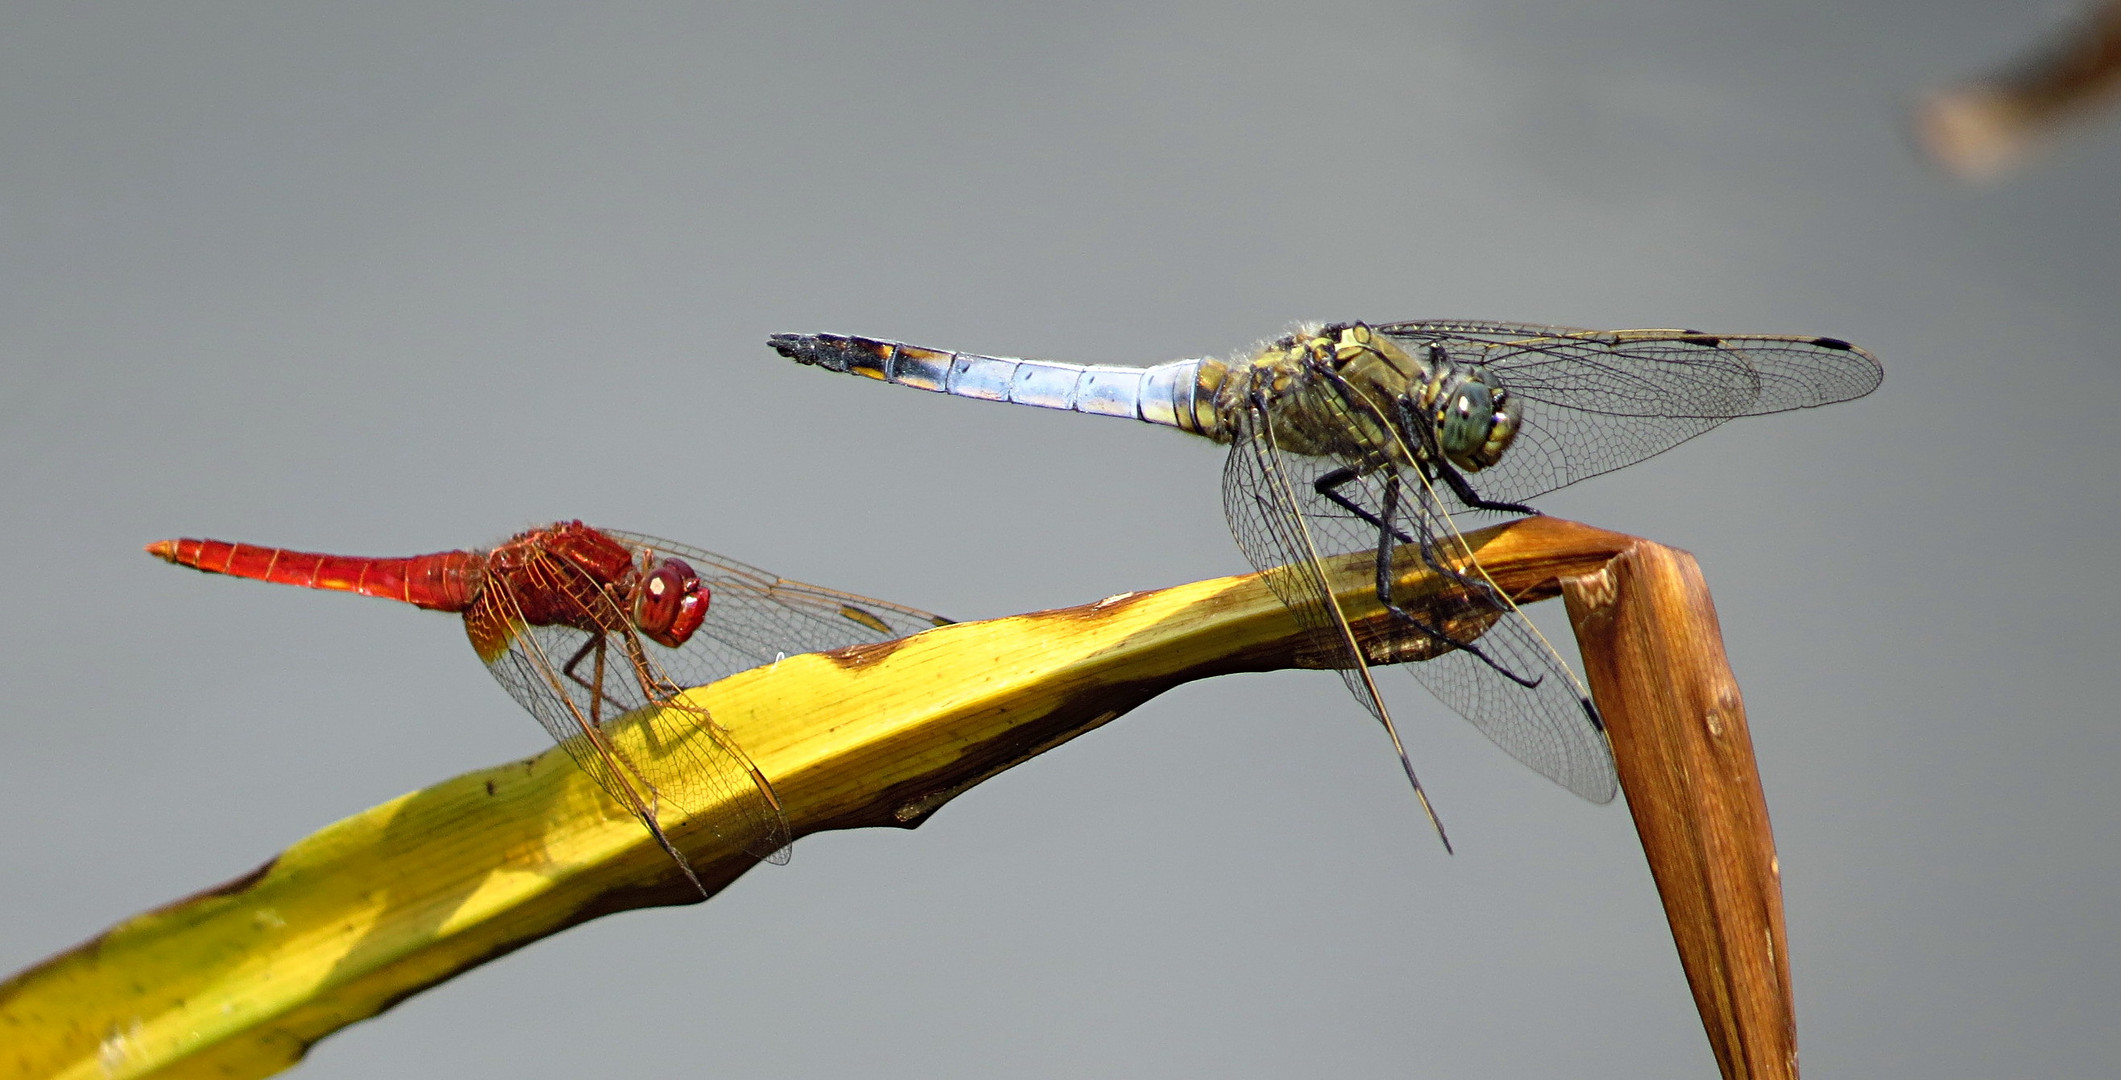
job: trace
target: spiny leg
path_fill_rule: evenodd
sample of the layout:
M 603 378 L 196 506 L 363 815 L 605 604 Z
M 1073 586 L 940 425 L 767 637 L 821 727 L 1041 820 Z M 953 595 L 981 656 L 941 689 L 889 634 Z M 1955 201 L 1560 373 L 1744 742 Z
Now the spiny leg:
M 1438 472 L 1459 498 L 1469 506 L 1474 508 L 1539 515 L 1540 511 L 1522 504 L 1490 502 L 1479 497 L 1462 475 L 1449 465 L 1438 462 Z M 1576 695 L 1580 707 L 1594 727 L 1601 731 L 1606 730 L 1602 717 L 1591 700 L 1580 692 Z M 1461 579 L 1484 592 L 1500 605 L 1501 595 L 1494 585 L 1485 579 L 1471 580 L 1460 575 Z M 1529 688 L 1545 678 L 1528 683 L 1507 670 L 1495 665 L 1490 660 L 1489 665 L 1505 676 Z
M 603 690 L 603 673 L 605 634 L 598 633 L 591 635 L 563 666 L 562 672 L 567 678 L 591 693 L 593 723 L 603 701 L 608 701 L 621 712 L 625 711 L 626 705 Z M 594 651 L 595 655 L 594 669 L 596 680 L 593 684 L 580 676 L 575 669 Z
M 1391 566 L 1394 541 L 1414 544 L 1417 540 L 1389 523 L 1396 515 L 1401 483 L 1395 474 L 1386 480 L 1385 509 L 1381 518 L 1339 493 L 1339 487 L 1368 473 L 1346 465 L 1327 474 L 1314 483 L 1315 491 L 1379 530 L 1380 538 L 1377 547 L 1377 592 L 1380 602 L 1388 611 L 1421 629 L 1424 633 L 1479 655 L 1479 649 L 1434 629 L 1395 603 L 1391 595 Z M 1425 533 L 1419 544 L 1424 563 L 1437 573 L 1470 588 L 1485 588 L 1486 583 L 1470 577 L 1447 565 L 1436 555 Z
M 1453 847 L 1416 773 L 1409 754 L 1383 701 L 1356 636 L 1335 595 L 1286 473 L 1281 468 L 1269 410 L 1263 393 L 1255 386 L 1251 396 L 1252 436 L 1232 446 L 1233 463 L 1248 452 L 1262 484 L 1274 497 L 1257 499 L 1264 514 L 1288 513 L 1287 527 L 1300 544 L 1272 542 L 1279 563 L 1308 562 L 1319 592 L 1312 600 L 1338 634 L 1345 648 L 1347 685 L 1387 731 L 1418 801 L 1448 854 Z M 1329 486 L 1313 485 L 1322 496 L 1359 473 L 1349 470 Z M 1258 566 L 1260 553 L 1244 542 L 1245 529 L 1238 529 L 1240 543 Z M 1300 619 L 1309 605 L 1291 601 Z M 1360 507 L 1348 507 L 1361 516 Z M 1279 531 L 1270 522 L 1268 532 Z
M 605 740 L 601 722 L 602 703 L 607 700 L 623 711 L 623 704 L 602 691 L 607 649 L 606 635 L 599 633 L 587 640 L 562 669 L 568 678 L 590 690 L 590 709 L 587 729 L 583 734 L 597 750 L 611 772 L 613 784 L 626 785 L 625 774 L 631 774 L 650 795 L 643 803 L 635 792 L 633 809 L 660 848 L 668 854 L 703 898 L 711 898 L 712 894 L 698 878 L 687 859 L 676 847 L 658 821 L 660 793 L 652 783 L 648 783 L 636 767 Z M 575 672 L 575 667 L 593 654 L 593 684 L 587 683 Z
M 703 709 L 677 704 L 672 700 L 684 689 L 667 681 L 656 669 L 639 638 L 630 633 L 620 634 L 620 642 L 648 701 L 658 706 L 683 712 L 695 718 L 704 736 L 740 761 L 773 815 L 784 818 L 785 812 L 769 782 L 758 768 L 724 739 L 713 719 Z M 646 727 L 652 738 L 661 738 L 663 734 L 657 725 L 651 724 Z M 644 780 L 644 784 L 658 801 L 660 790 Z M 676 858 L 676 853 L 665 839 L 664 846 Z M 755 852 L 766 858 L 773 852 Z M 660 828 L 654 830 L 662 840 Z M 690 878 L 690 867 L 684 867 Z
M 731 743 L 726 740 L 726 735 L 705 710 L 694 707 L 676 705 L 670 700 L 684 689 L 662 679 L 656 671 L 639 639 L 628 633 L 622 638 L 643 690 L 649 692 L 650 700 L 667 707 L 677 708 L 695 717 L 705 736 L 742 763 L 754 785 L 767 804 L 771 813 L 778 817 L 785 817 L 785 812 L 769 781 L 757 767 Z
M 1315 492 L 1373 527 L 1388 531 L 1401 542 L 1413 543 L 1415 539 L 1389 526 L 1389 511 L 1383 520 L 1340 493 L 1339 489 L 1348 483 L 1372 472 L 1374 468 L 1365 470 L 1350 466 L 1343 466 L 1318 478 L 1313 484 Z
M 642 689 L 646 700 L 661 703 L 667 702 L 684 689 L 663 679 L 649 659 L 639 638 L 629 632 L 621 636 L 629 662 L 633 667 L 637 683 Z
M 1393 540 L 1418 543 L 1423 562 L 1441 576 L 1463 588 L 1485 594 L 1491 607 L 1505 612 L 1510 606 L 1486 580 L 1469 575 L 1449 564 L 1437 553 L 1432 532 L 1426 527 L 1417 528 L 1418 537 L 1408 535 L 1391 523 L 1397 514 L 1401 480 L 1387 459 L 1365 467 L 1345 466 L 1328 473 L 1313 484 L 1316 492 L 1379 530 L 1376 591 L 1380 602 L 1394 617 L 1403 620 L 1428 637 L 1467 652 L 1512 681 L 1529 689 L 1538 686 L 1544 676 L 1529 680 L 1509 670 L 1470 640 L 1463 641 L 1431 625 L 1395 603 L 1391 595 Z M 1420 468 L 1432 461 L 1445 470 L 1427 427 L 1417 424 L 1410 399 L 1403 396 L 1393 402 L 1403 434 L 1421 448 L 1412 467 Z M 1375 515 L 1338 492 L 1346 483 L 1381 469 L 1387 470 L 1383 517 Z M 1334 383 L 1346 404 L 1352 394 L 1342 383 Z
M 607 653 L 605 636 L 599 635 L 594 642 L 593 684 L 597 689 L 593 692 L 590 704 L 592 726 L 601 730 L 601 707 L 604 696 L 601 689 L 604 682 L 605 664 Z
M 1396 530 L 1381 527 L 1377 550 L 1375 587 L 1379 601 L 1388 612 L 1411 625 L 1418 631 L 1434 640 L 1444 642 L 1475 657 L 1510 680 L 1529 689 L 1538 686 L 1544 675 L 1528 681 L 1497 662 L 1471 640 L 1461 641 L 1439 628 L 1434 627 L 1397 604 L 1392 598 L 1393 572 L 1393 540 Z M 1473 582 L 1454 569 L 1444 566 L 1433 550 L 1425 531 L 1420 547 L 1423 562 L 1432 569 L 1469 587 L 1486 584 Z M 1395 473 L 1386 479 L 1384 502 L 1384 517 L 1387 522 L 1396 514 L 1400 492 L 1400 479 Z
M 1388 610 L 1418 626 L 1426 625 L 1393 604 L 1388 587 L 1392 540 L 1414 544 L 1418 540 L 1393 525 L 1399 494 L 1399 479 L 1388 458 L 1360 466 L 1343 466 L 1320 477 L 1313 485 L 1315 492 L 1379 530 L 1379 599 Z M 1382 519 L 1338 491 L 1349 482 L 1382 470 L 1387 471 L 1386 506 Z M 1424 449 L 1415 456 L 1417 469 L 1427 462 L 1440 462 L 1432 439 L 1427 436 L 1427 428 L 1416 425 L 1410 398 L 1403 396 L 1393 401 L 1403 433 Z M 1469 588 L 1488 590 L 1498 606 L 1503 606 L 1485 584 L 1448 565 L 1435 554 L 1431 534 L 1424 528 L 1419 539 L 1423 561 L 1439 574 Z M 1352 391 L 1337 380 L 1330 382 L 1345 404 L 1353 409 Z M 1480 655 L 1478 650 L 1445 634 L 1424 630 L 1437 638 Z
M 687 878 L 704 897 L 711 896 L 691 868 L 689 861 L 675 846 L 659 824 L 661 791 L 625 756 L 614 754 L 647 792 L 645 823 L 657 842 L 677 863 Z M 596 639 L 594 674 L 598 688 L 604 684 L 607 650 L 608 634 L 599 634 Z M 630 646 L 637 650 L 640 646 L 628 635 L 624 635 Z M 597 705 L 592 705 L 592 723 L 597 723 Z M 596 696 L 599 701 L 607 696 L 599 691 Z
M 1379 530 L 1380 537 L 1377 549 L 1377 595 L 1382 605 L 1395 616 L 1411 624 L 1423 634 L 1473 654 L 1516 681 L 1522 681 L 1502 669 L 1469 641 L 1462 642 L 1427 623 L 1395 603 L 1391 595 L 1393 541 L 1416 543 L 1416 539 L 1389 523 L 1396 514 L 1400 481 L 1396 475 L 1389 476 L 1386 483 L 1386 504 L 1384 514 L 1381 518 L 1338 492 L 1344 485 L 1373 471 L 1344 466 L 1319 478 L 1313 485 L 1316 492 Z M 1466 587 L 1485 589 L 1487 583 L 1469 577 L 1440 560 L 1425 533 L 1419 543 L 1424 563 L 1437 573 Z
M 647 806 L 650 829 L 661 838 L 661 831 L 658 823 L 660 792 L 625 755 L 616 752 L 615 747 L 613 757 L 623 763 L 627 771 L 633 775 L 648 792 Z M 608 650 L 608 635 L 600 634 L 594 639 L 594 654 L 593 672 L 596 686 L 602 688 L 605 679 Z M 592 695 L 590 723 L 601 731 L 601 703 L 609 697 L 599 691 Z M 621 705 L 614 698 L 613 705 Z
M 1456 496 L 1470 508 L 1537 516 L 1542 513 L 1537 509 L 1521 504 L 1486 500 L 1477 493 L 1461 473 L 1450 465 L 1438 462 L 1438 472 Z
M 1402 432 L 1415 440 L 1423 449 L 1423 453 L 1456 496 L 1470 508 L 1537 516 L 1541 511 L 1522 504 L 1486 500 L 1477 493 L 1459 472 L 1447 462 L 1435 444 L 1434 434 L 1429 425 L 1421 422 L 1410 394 L 1394 399 L 1394 407 Z
M 1536 515 L 1538 511 L 1516 504 L 1490 502 L 1480 498 L 1443 458 L 1430 426 L 1420 423 L 1411 394 L 1394 399 L 1393 405 L 1403 436 L 1420 449 L 1411 453 L 1414 459 L 1411 467 L 1423 470 L 1425 475 L 1441 475 L 1449 486 L 1469 505 L 1484 509 L 1516 511 Z M 1484 578 L 1475 578 L 1447 564 L 1436 554 L 1432 531 L 1423 527 L 1419 541 L 1424 562 L 1439 573 L 1464 586 L 1485 592 L 1498 607 L 1507 607 L 1503 599 Z M 1391 533 L 1403 542 L 1416 542 L 1413 538 L 1395 528 Z M 1387 493 L 1396 502 L 1396 487 Z M 1388 508 L 1385 518 L 1390 520 L 1395 514 Z M 1440 351 L 1440 346 L 1432 346 L 1432 354 Z M 1432 355 L 1432 359 L 1442 363 L 1441 358 Z M 1365 518 L 1376 524 L 1375 518 Z
M 661 707 L 675 707 L 672 699 L 680 692 L 680 688 L 663 679 L 649 660 L 640 639 L 631 633 L 621 633 L 619 637 L 633 671 L 633 678 L 642 691 L 645 702 Z M 663 748 L 661 744 L 665 734 L 658 723 L 651 722 L 642 726 L 652 749 L 660 752 Z M 708 719 L 702 710 L 684 709 L 689 714 L 697 713 L 700 720 L 705 724 Z

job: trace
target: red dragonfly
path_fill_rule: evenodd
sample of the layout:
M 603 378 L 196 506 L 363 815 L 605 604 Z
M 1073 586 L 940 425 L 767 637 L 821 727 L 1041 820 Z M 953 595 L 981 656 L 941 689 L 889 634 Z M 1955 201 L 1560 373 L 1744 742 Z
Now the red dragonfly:
M 789 655 L 890 640 L 951 622 L 927 612 L 788 580 L 698 549 L 569 521 L 522 532 L 496 547 L 393 558 L 336 556 L 208 540 L 164 540 L 146 547 L 151 555 L 202 571 L 399 600 L 419 607 L 462 614 L 470 642 L 497 680 L 615 800 L 634 814 L 697 887 L 700 882 L 658 822 L 666 807 L 689 819 L 705 814 L 713 831 L 763 859 L 785 864 L 791 837 L 785 814 L 767 779 L 707 711 L 677 699 L 678 691 Z M 651 749 L 651 759 L 628 746 Z

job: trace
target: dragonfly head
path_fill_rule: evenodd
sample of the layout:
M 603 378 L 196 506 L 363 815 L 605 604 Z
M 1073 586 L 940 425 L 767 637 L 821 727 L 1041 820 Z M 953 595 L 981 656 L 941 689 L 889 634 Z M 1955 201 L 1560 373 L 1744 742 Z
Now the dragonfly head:
M 1519 428 L 1518 406 L 1507 390 L 1484 368 L 1469 366 L 1456 368 L 1441 380 L 1431 412 L 1436 443 L 1449 461 L 1471 472 L 1495 465 L 1510 446 Z
M 701 626 L 710 604 L 711 592 L 689 564 L 675 557 L 666 557 L 641 578 L 635 592 L 632 616 L 638 630 L 657 644 L 674 648 L 683 645 Z

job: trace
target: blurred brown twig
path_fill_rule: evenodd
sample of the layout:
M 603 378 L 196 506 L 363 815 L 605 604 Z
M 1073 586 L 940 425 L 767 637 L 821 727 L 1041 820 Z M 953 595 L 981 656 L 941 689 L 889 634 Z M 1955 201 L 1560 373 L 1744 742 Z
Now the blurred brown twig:
M 1916 108 L 1914 121 L 1917 140 L 1931 161 L 1957 177 L 1975 181 L 1995 181 L 2022 164 L 2070 124 L 2121 97 L 2121 0 L 2107 0 L 2039 51 L 1992 75 L 1925 95 Z

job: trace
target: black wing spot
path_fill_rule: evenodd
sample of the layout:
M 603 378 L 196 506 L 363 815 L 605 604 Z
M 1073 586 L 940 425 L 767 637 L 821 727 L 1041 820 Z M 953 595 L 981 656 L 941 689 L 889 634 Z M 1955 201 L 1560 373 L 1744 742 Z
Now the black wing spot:
M 1722 345 L 1723 339 L 1715 335 L 1694 331 L 1688 331 L 1680 335 L 1680 340 L 1686 343 L 1711 347 L 1718 347 Z
M 1818 337 L 1811 340 L 1812 345 L 1822 348 L 1840 351 L 1853 351 L 1854 346 L 1850 343 L 1840 339 L 1828 337 Z

